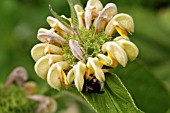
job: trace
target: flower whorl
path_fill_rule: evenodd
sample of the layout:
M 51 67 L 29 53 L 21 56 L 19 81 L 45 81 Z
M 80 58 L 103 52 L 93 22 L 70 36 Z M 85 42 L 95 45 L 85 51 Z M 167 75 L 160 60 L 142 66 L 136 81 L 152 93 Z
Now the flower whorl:
M 35 68 L 36 74 L 43 79 L 47 79 L 48 84 L 55 89 L 60 90 L 61 85 L 68 87 L 72 86 L 74 84 L 79 91 L 91 91 L 95 90 L 96 86 L 91 85 L 87 87 L 87 82 L 92 82 L 95 84 L 100 84 L 105 82 L 105 74 L 103 74 L 107 72 L 107 67 L 111 67 L 115 68 L 119 64 L 125 67 L 129 59 L 131 61 L 135 60 L 138 55 L 138 49 L 136 45 L 130 41 L 128 37 L 128 33 L 134 33 L 134 24 L 133 19 L 130 15 L 122 13 L 117 14 L 117 6 L 113 3 L 108 3 L 104 8 L 99 0 L 88 0 L 85 10 L 78 4 L 74 5 L 74 8 L 77 15 L 78 22 L 78 26 L 77 30 L 74 30 L 73 27 L 72 19 L 68 19 L 70 22 L 70 27 L 65 26 L 60 20 L 51 16 L 47 17 L 47 21 L 51 27 L 51 29 L 40 28 L 37 37 L 42 43 L 36 45 L 32 48 L 31 52 L 32 58 L 36 61 Z M 117 34 L 121 35 L 116 37 L 112 36 Z M 67 18 L 62 16 L 61 18 Z

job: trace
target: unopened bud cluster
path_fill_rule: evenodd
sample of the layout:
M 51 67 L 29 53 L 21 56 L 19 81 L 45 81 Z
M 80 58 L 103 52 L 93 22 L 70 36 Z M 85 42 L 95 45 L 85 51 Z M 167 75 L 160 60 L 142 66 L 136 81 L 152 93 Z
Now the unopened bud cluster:
M 101 88 L 101 84 L 105 82 L 105 74 L 103 74 L 107 72 L 107 67 L 111 67 L 115 68 L 119 64 L 125 67 L 129 59 L 131 61 L 135 60 L 138 55 L 138 49 L 134 43 L 130 41 L 128 37 L 128 33 L 134 33 L 134 23 L 132 18 L 130 15 L 122 13 L 117 13 L 117 6 L 113 3 L 108 3 L 104 8 L 99 0 L 88 0 L 87 4 L 84 10 L 79 4 L 74 6 L 75 11 L 77 15 L 78 21 L 78 28 L 75 30 L 73 27 L 72 18 L 69 19 L 64 16 L 60 17 L 70 21 L 70 27 L 66 26 L 60 21 L 56 18 L 52 17 L 51 16 L 47 17 L 47 21 L 51 27 L 51 29 L 40 28 L 37 37 L 42 43 L 36 45 L 32 48 L 31 52 L 32 58 L 36 61 L 35 68 L 36 74 L 43 79 L 47 79 L 48 84 L 55 89 L 60 90 L 61 86 L 70 87 L 74 84 L 79 91 L 89 91 L 91 92 L 96 91 L 96 88 L 100 90 Z M 91 84 L 92 83 L 96 85 L 87 86 L 87 84 Z M 118 34 L 120 36 L 113 37 Z

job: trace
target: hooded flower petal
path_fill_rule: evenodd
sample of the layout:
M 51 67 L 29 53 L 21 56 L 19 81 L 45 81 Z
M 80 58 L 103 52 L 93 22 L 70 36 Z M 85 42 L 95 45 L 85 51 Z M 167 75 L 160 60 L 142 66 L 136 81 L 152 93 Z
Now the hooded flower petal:
M 105 34 L 108 36 L 111 36 L 116 33 L 116 31 L 115 27 L 116 27 L 112 22 L 111 20 L 106 26 L 105 30 Z
M 68 18 L 64 15 L 61 15 L 62 18 L 69 21 L 70 22 L 70 26 L 73 27 L 73 22 L 72 18 Z
M 71 69 L 67 74 L 67 83 L 70 84 L 74 81 L 75 77 L 73 69 Z
M 127 40 L 123 39 L 119 40 L 115 42 L 117 43 L 123 48 L 127 55 L 127 56 L 131 62 L 132 61 L 135 60 L 138 55 L 139 51 L 136 45 L 133 43 Z
M 97 18 L 99 11 L 101 11 L 103 8 L 103 6 L 99 0 L 88 0 L 85 10 L 85 19 L 86 29 L 90 29 L 91 23 L 92 25 L 92 20 L 94 20 L 96 16 Z
M 83 48 L 79 45 L 78 41 L 71 39 L 70 41 L 69 39 L 69 44 L 71 51 L 75 57 L 79 60 L 83 60 L 83 54 L 84 52 Z
M 62 70 L 68 70 L 69 68 L 69 64 L 66 62 L 58 62 L 54 64 L 49 68 L 49 70 L 47 76 L 47 81 L 49 85 L 55 89 L 60 90 L 61 85 L 61 81 L 62 83 L 66 78 L 65 72 Z
M 84 12 L 83 8 L 79 5 L 75 5 L 74 7 L 77 14 L 78 20 L 79 29 L 84 28 L 85 27 L 84 22 Z
M 108 66 L 112 65 L 112 59 L 107 56 L 103 54 L 98 54 L 97 57 L 101 63 L 107 66 Z
M 133 20 L 131 16 L 127 14 L 122 13 L 120 14 L 115 15 L 112 19 L 107 25 L 105 31 L 105 32 L 108 36 L 112 36 L 115 32 L 116 29 L 118 33 L 122 36 L 127 36 L 127 32 L 125 31 L 131 32 L 129 33 L 133 33 L 134 31 L 134 24 Z
M 55 44 L 68 44 L 68 42 L 62 37 L 54 32 L 54 29 L 46 30 L 48 29 L 41 28 L 38 30 L 38 34 L 37 37 L 41 42 L 45 42 Z
M 48 22 L 50 26 L 60 33 L 61 32 L 63 31 L 67 33 L 67 34 L 74 35 L 74 32 L 61 23 L 57 18 L 54 18 L 50 16 L 47 17 L 47 22 Z
M 75 85 L 78 90 L 78 91 L 82 91 L 84 83 L 84 77 L 86 69 L 86 65 L 80 61 L 73 67 L 73 69 L 75 77 L 74 81 Z
M 128 36 L 117 36 L 115 39 L 114 37 L 114 41 L 123 40 L 121 39 L 129 40 Z
M 115 23 L 115 25 L 116 25 L 122 29 L 127 30 L 129 32 L 133 33 L 134 31 L 134 24 L 133 19 L 130 15 L 122 13 L 115 15 L 113 19 L 114 19 Z
M 112 19 L 113 16 L 117 14 L 117 8 L 115 4 L 113 3 L 109 3 L 102 9 L 103 10 L 99 12 L 99 16 L 97 18 L 95 26 L 95 31 L 98 32 L 101 27 L 103 21 L 108 22 Z
M 111 41 L 113 42 L 106 42 L 102 47 L 102 52 L 105 53 L 106 52 L 112 56 L 112 58 L 114 58 L 116 60 L 124 67 L 126 66 L 128 59 L 127 61 L 127 56 L 125 51 L 115 42 Z
M 60 55 L 53 55 L 49 54 L 49 55 L 44 56 L 39 59 L 36 63 L 34 67 L 35 71 L 39 77 L 42 77 L 40 78 L 45 79 L 47 75 L 47 73 L 51 65 L 56 62 L 62 61 L 65 59 Z
M 46 55 L 47 54 L 58 54 L 62 53 L 62 49 L 59 47 L 51 44 L 45 43 L 39 43 L 41 44 L 36 44 L 31 50 L 31 55 L 36 62 L 39 58 L 40 58 Z
M 95 77 L 101 82 L 104 82 L 105 80 L 104 72 L 102 71 L 100 62 L 99 62 L 98 58 L 94 57 L 96 58 L 89 57 L 87 63 L 87 67 L 93 69 Z

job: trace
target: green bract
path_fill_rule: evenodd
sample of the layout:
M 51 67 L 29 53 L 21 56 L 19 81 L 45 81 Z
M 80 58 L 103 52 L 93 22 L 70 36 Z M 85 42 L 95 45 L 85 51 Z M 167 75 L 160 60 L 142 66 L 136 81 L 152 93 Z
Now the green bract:
M 0 112 L 3 113 L 34 113 L 36 110 L 38 105 L 39 104 L 35 102 L 28 99 L 27 96 L 28 96 L 25 91 L 20 88 L 13 85 L 7 90 L 6 91 L 2 85 L 0 85 Z

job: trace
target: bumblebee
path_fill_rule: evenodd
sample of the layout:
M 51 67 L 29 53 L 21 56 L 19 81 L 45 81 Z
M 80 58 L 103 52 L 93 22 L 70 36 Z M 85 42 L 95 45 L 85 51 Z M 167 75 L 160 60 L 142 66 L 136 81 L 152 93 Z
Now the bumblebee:
M 84 83 L 82 92 L 96 93 L 100 93 L 99 94 L 104 93 L 104 91 L 102 91 L 102 89 L 104 85 L 104 83 L 97 80 L 95 76 L 91 75 L 90 79 L 88 78 L 89 79 L 85 78 L 84 79 Z

